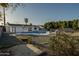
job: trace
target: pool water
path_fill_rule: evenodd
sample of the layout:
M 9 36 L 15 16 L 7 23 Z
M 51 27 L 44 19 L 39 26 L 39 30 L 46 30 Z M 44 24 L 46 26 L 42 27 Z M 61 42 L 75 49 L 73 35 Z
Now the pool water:
M 48 35 L 50 33 L 47 31 L 33 31 L 29 32 L 16 32 L 16 35 Z

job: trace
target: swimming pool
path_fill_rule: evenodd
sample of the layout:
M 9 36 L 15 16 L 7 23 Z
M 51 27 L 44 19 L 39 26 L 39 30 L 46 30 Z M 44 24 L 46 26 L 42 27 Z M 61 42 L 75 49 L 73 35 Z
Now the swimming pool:
M 30 32 L 16 32 L 16 35 L 49 35 L 49 31 L 32 31 Z

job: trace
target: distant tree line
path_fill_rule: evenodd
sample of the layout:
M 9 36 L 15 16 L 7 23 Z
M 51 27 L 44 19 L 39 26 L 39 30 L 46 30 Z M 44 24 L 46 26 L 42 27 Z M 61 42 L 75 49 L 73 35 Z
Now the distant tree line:
M 73 30 L 77 30 L 78 28 L 78 23 L 79 19 L 74 19 L 71 21 L 56 21 L 48 22 L 44 24 L 44 28 L 48 30 L 55 29 L 61 29 L 68 28 L 72 28 Z

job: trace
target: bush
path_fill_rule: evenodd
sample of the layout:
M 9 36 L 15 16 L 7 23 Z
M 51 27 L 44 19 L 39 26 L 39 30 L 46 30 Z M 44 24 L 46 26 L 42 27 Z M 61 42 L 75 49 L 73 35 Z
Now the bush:
M 27 43 L 31 44 L 32 42 L 32 36 L 31 38 L 30 36 L 26 38 L 28 39 Z
M 17 41 L 22 41 L 30 44 L 31 42 L 32 44 L 32 36 L 17 36 Z
M 58 53 L 55 55 L 79 55 L 79 47 L 78 49 L 79 45 L 79 39 L 78 38 L 76 39 L 70 36 L 63 33 L 61 35 L 60 33 L 55 36 L 51 37 L 50 36 L 49 43 L 49 48 L 56 53 Z

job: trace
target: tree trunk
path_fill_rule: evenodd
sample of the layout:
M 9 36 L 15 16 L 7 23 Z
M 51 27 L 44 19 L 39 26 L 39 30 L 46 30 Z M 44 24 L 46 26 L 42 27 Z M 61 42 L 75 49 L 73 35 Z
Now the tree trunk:
M 3 13 L 4 25 L 5 27 L 5 21 L 6 23 L 5 18 L 5 7 L 3 7 Z
M 6 32 L 6 28 L 5 25 L 6 25 L 5 22 L 6 24 L 5 15 L 5 7 L 3 7 L 3 19 L 4 23 L 3 32 Z

